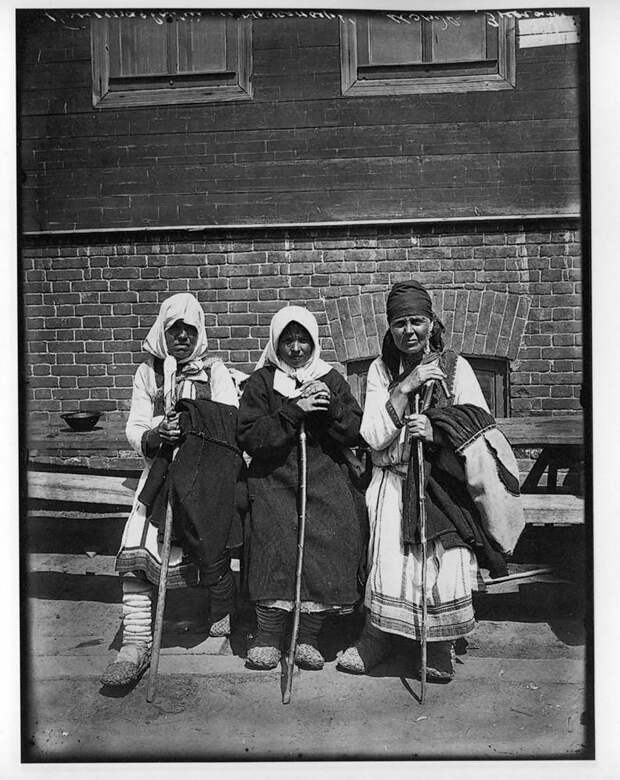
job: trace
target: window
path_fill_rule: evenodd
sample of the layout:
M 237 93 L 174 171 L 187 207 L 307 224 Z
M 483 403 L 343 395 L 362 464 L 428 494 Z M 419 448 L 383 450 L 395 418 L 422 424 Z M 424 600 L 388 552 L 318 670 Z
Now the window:
M 251 21 L 231 17 L 203 16 L 180 18 L 169 15 L 156 19 L 148 15 L 142 17 L 97 18 L 91 20 L 91 41 L 93 76 L 93 104 L 97 107 L 118 107 L 245 100 L 251 98 Z
M 374 357 L 361 360 L 347 362 L 347 380 L 351 388 L 352 394 L 363 410 L 366 393 L 367 379 L 368 368 L 375 358 Z
M 508 417 L 510 413 L 509 376 L 509 365 L 508 360 L 501 358 L 486 358 L 471 356 L 464 356 L 471 365 L 478 380 L 490 410 L 494 417 Z M 368 358 L 347 362 L 347 378 L 353 395 L 363 409 L 365 399 L 368 368 L 375 358 Z
M 347 96 L 468 91 L 509 89 L 515 86 L 515 24 L 513 19 L 500 18 L 493 27 L 484 13 L 468 12 L 448 16 L 410 14 L 406 21 L 398 22 L 386 15 L 366 15 L 340 22 L 342 93 Z
M 471 365 L 478 380 L 492 415 L 496 417 L 506 417 L 510 416 L 509 375 L 509 365 L 508 360 L 501 358 L 486 358 L 471 356 L 464 356 Z

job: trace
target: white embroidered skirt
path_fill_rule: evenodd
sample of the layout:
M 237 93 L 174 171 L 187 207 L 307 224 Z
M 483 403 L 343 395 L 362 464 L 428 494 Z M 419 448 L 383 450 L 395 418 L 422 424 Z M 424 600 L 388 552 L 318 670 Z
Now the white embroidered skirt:
M 401 539 L 402 493 L 403 478 L 388 470 L 375 467 L 371 483 L 366 494 L 370 528 L 369 555 L 369 571 L 365 595 L 365 605 L 369 609 L 371 623 L 380 630 L 417 640 L 421 639 L 422 595 L 421 588 L 422 566 L 421 545 L 408 545 L 404 550 Z M 444 548 L 442 542 L 438 539 L 427 543 L 427 637 L 430 642 L 455 639 L 473 632 L 475 625 L 471 591 L 476 585 L 477 564 L 473 552 L 465 547 Z
M 131 512 L 125 525 L 120 548 L 117 555 L 115 568 L 120 574 L 139 573 L 152 583 L 158 586 L 161 568 L 161 552 L 163 545 L 158 542 L 158 529 L 148 521 L 145 507 L 138 499 L 149 470 L 148 464 L 140 477 Z M 167 585 L 170 589 L 197 585 L 199 579 L 198 568 L 184 553 L 181 547 L 172 544 L 169 564 Z

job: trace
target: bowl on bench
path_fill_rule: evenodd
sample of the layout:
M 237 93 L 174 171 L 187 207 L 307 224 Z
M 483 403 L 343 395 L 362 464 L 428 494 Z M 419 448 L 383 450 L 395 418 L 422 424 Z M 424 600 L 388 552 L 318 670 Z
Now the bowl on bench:
M 69 427 L 76 431 L 81 431 L 81 432 L 93 430 L 100 418 L 102 413 L 100 412 L 70 412 L 59 415 L 67 423 Z

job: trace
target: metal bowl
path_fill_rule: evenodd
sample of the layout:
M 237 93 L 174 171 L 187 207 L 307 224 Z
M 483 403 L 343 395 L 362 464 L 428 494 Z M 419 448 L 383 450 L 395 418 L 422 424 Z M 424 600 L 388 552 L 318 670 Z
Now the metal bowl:
M 65 420 L 69 427 L 76 431 L 88 431 L 93 430 L 100 418 L 102 413 L 100 412 L 71 412 L 61 414 L 60 417 Z

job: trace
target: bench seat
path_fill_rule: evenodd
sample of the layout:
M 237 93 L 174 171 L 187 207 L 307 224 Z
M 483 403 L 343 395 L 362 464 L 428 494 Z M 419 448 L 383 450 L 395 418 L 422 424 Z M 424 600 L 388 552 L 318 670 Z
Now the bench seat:
M 79 474 L 48 471 L 28 470 L 28 496 L 32 499 L 60 501 L 88 504 L 106 504 L 131 507 L 138 480 L 132 476 Z M 584 499 L 575 495 L 556 493 L 531 493 L 522 495 L 526 523 L 536 525 L 576 525 L 584 522 Z

